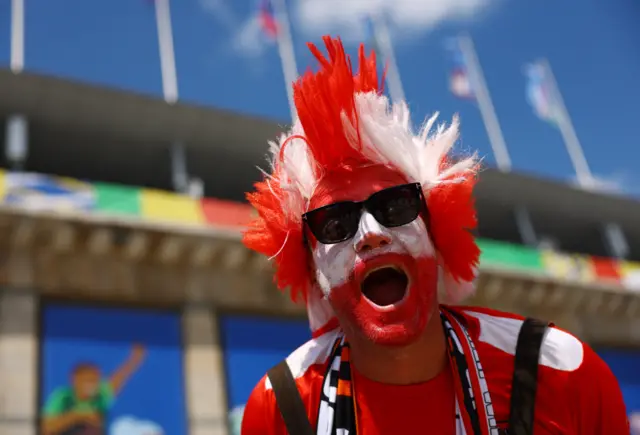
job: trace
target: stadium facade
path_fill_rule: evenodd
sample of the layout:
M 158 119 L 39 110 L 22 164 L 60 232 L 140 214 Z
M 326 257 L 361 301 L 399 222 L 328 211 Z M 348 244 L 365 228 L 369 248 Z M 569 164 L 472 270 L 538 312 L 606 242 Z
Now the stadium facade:
M 265 371 L 309 336 L 303 309 L 273 288 L 269 262 L 242 247 L 239 235 L 253 214 L 242 196 L 260 176 L 267 142 L 283 128 L 278 122 L 214 108 L 180 103 L 168 104 L 161 98 L 29 71 L 15 71 L 0 68 L 0 114 L 5 130 L 0 189 L 0 431 L 1 435 L 60 434 L 45 425 L 74 410 L 74 389 L 95 386 L 102 405 L 91 405 L 111 434 L 161 433 L 169 435 L 237 433 L 238 416 L 252 386 Z M 640 202 L 581 190 L 523 174 L 508 173 L 486 168 L 477 189 L 480 245 L 483 251 L 477 295 L 469 302 L 550 319 L 589 342 L 608 360 L 621 382 L 630 410 L 640 410 L 638 366 L 640 356 Z

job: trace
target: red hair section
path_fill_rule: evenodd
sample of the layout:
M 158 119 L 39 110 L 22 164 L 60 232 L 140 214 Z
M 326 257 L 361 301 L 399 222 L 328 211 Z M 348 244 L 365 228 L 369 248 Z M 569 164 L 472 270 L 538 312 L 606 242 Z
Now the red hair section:
M 316 72 L 309 71 L 294 84 L 294 100 L 298 116 L 304 130 L 309 150 L 316 164 L 314 169 L 317 176 L 334 169 L 346 166 L 367 163 L 361 153 L 359 143 L 354 147 L 346 137 L 343 126 L 343 115 L 348 118 L 358 131 L 358 119 L 355 103 L 355 94 L 371 92 L 382 93 L 382 86 L 378 79 L 375 53 L 373 50 L 368 58 L 365 54 L 364 44 L 359 47 L 359 71 L 354 75 L 350 58 L 345 52 L 341 39 L 324 36 L 323 39 L 329 56 L 328 60 L 313 43 L 308 43 L 309 48 L 320 64 L 320 70 Z
M 323 40 L 328 53 L 328 59 L 312 43 L 308 46 L 320 64 L 320 69 L 316 73 L 309 71 L 294 84 L 294 100 L 299 118 L 305 133 L 304 139 L 316 164 L 315 173 L 318 178 L 324 173 L 347 166 L 367 163 L 357 147 L 353 147 L 344 134 L 342 116 L 347 116 L 356 127 L 358 122 L 355 104 L 355 93 L 372 92 L 381 93 L 383 89 L 378 79 L 376 60 L 374 51 L 367 58 L 363 44 L 359 49 L 359 70 L 354 76 L 350 58 L 346 54 L 341 40 L 325 36 Z M 276 267 L 275 282 L 280 289 L 291 288 L 291 295 L 295 301 L 301 294 L 305 300 L 310 277 L 307 253 L 303 243 L 302 223 L 300 219 L 291 220 L 283 209 L 286 193 L 281 189 L 277 176 L 274 172 L 273 178 L 257 183 L 255 192 L 246 196 L 258 213 L 258 218 L 251 223 L 243 235 L 243 242 L 249 248 L 274 259 Z
M 306 292 L 309 281 L 309 275 L 306 252 L 304 248 L 301 220 L 296 222 L 288 220 L 282 209 L 283 192 L 277 180 L 269 179 L 255 184 L 256 189 L 255 193 L 248 193 L 247 198 L 251 204 L 258 212 L 258 218 L 251 222 L 243 235 L 243 243 L 249 248 L 274 259 L 276 267 L 274 279 L 278 287 L 283 290 L 288 287 L 291 289 L 291 296 L 294 301 L 298 300 L 300 293 L 306 301 Z
M 477 220 L 472 193 L 476 182 L 475 170 L 466 174 L 455 174 L 449 178 L 451 179 L 466 175 L 465 181 L 447 183 L 436 186 L 429 191 L 427 200 L 430 217 L 430 234 L 434 241 L 434 245 L 440 254 L 446 271 L 457 281 L 472 281 L 475 277 L 474 268 L 479 264 L 480 251 L 471 232 L 477 225 Z

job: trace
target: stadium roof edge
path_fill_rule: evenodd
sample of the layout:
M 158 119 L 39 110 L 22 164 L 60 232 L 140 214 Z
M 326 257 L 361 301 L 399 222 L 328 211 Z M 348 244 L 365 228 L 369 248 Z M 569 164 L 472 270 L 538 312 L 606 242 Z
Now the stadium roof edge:
M 478 202 L 497 207 L 520 205 L 525 207 L 538 215 L 550 218 L 561 218 L 569 222 L 594 224 L 610 222 L 615 222 L 620 224 L 628 234 L 640 239 L 640 201 L 625 196 L 585 190 L 578 187 L 553 180 L 535 177 L 529 174 L 517 173 L 506 173 L 493 169 L 487 169 L 481 173 L 480 180 L 476 192 Z
M 159 98 L 130 91 L 29 72 L 15 74 L 7 69 L 0 69 L 0 113 L 4 116 L 17 112 L 44 124 L 54 124 L 78 131 L 90 131 L 125 137 L 130 140 L 164 143 L 172 139 L 185 141 L 192 147 L 208 147 L 215 137 L 215 146 L 227 146 L 230 152 L 252 154 L 257 150 L 266 154 L 266 140 L 277 136 L 285 123 L 222 109 L 181 102 L 171 105 Z
M 266 141 L 275 137 L 285 127 L 285 123 L 217 108 L 199 106 L 188 103 L 166 104 L 162 99 L 122 90 L 29 72 L 16 74 L 7 69 L 0 69 L 0 115 L 5 116 L 16 112 L 23 113 L 36 122 L 68 128 L 70 132 L 84 132 L 143 142 L 165 144 L 173 139 L 185 141 L 188 147 L 196 151 L 221 147 L 226 153 L 245 156 L 242 162 L 263 162 L 267 150 Z M 493 169 L 485 169 L 481 175 L 477 191 L 478 202 L 499 209 L 507 210 L 518 204 L 526 207 L 542 216 L 557 217 L 584 222 L 619 222 L 627 231 L 640 232 L 640 202 L 629 198 L 596 192 L 590 192 L 565 184 L 520 173 L 503 173 Z M 238 168 L 236 176 L 248 176 L 247 168 Z M 247 183 L 241 182 L 236 186 L 244 188 Z M 236 192 L 235 197 L 243 197 L 243 192 Z

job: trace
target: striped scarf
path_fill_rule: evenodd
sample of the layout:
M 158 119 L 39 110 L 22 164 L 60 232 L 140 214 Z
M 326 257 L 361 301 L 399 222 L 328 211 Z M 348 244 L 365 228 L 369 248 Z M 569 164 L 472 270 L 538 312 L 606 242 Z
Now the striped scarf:
M 487 384 L 479 357 L 469 333 L 453 312 L 442 306 L 440 314 L 447 339 L 450 366 L 453 370 L 456 393 L 456 435 L 496 435 L 500 433 L 498 429 Z M 343 337 L 339 337 L 333 347 L 327 372 L 324 379 L 318 417 L 317 435 L 356 435 L 358 432 L 352 383 L 349 346 Z

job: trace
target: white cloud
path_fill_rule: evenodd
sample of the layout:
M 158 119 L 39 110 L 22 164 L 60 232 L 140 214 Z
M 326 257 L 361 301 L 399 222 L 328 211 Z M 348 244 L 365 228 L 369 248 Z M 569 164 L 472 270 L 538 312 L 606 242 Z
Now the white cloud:
M 199 0 L 199 3 L 203 10 L 215 18 L 218 23 L 228 28 L 228 30 L 232 30 L 237 27 L 239 21 L 234 12 L 227 4 L 226 0 Z
M 366 18 L 371 14 L 380 14 L 388 17 L 392 33 L 397 37 L 418 35 L 427 32 L 445 21 L 464 20 L 474 18 L 487 11 L 497 0 L 298 0 L 294 15 L 298 22 L 300 28 L 311 34 L 324 33 L 338 34 L 346 40 L 362 40 L 365 32 L 364 23 Z
M 293 27 L 309 37 L 316 37 L 322 34 L 330 34 L 340 36 L 347 42 L 364 42 L 365 34 L 365 19 L 371 14 L 382 14 L 387 16 L 395 42 L 427 32 L 443 22 L 476 18 L 499 0 L 285 0 L 288 7 L 289 17 Z M 259 17 L 259 8 L 256 0 L 251 7 L 254 12 L 244 19 L 239 19 L 231 7 L 232 0 L 199 0 L 202 10 L 209 14 L 229 31 L 232 48 L 235 54 L 252 59 L 259 57 L 276 44 L 263 34 Z
M 110 426 L 109 435 L 164 435 L 163 429 L 158 425 L 150 421 L 140 420 L 131 416 L 124 416 L 115 420 Z
M 236 53 L 252 58 L 259 57 L 264 53 L 267 48 L 273 46 L 273 42 L 266 37 L 262 28 L 259 16 L 256 14 L 251 16 L 241 24 L 232 37 L 232 45 Z
M 218 24 L 224 26 L 230 35 L 230 47 L 234 54 L 254 60 L 262 56 L 266 49 L 274 45 L 264 34 L 261 24 L 257 6 L 253 7 L 254 12 L 243 20 L 239 19 L 231 6 L 231 0 L 199 0 L 200 5 L 204 12 L 208 14 L 215 19 Z

